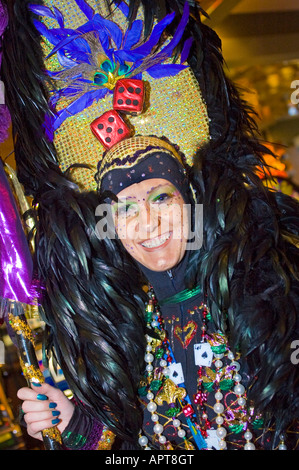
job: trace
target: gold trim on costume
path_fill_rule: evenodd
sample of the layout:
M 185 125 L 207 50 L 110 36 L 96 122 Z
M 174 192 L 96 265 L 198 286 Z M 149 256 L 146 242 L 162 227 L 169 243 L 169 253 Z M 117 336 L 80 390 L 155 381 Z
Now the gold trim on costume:
M 31 330 L 28 324 L 19 317 L 12 314 L 8 314 L 8 317 L 9 323 L 12 328 L 16 333 L 17 335 L 21 335 L 25 338 L 28 339 L 34 346 L 34 338 Z
M 115 438 L 115 434 L 110 431 L 107 427 L 104 427 L 101 438 L 98 444 L 97 450 L 110 450 L 114 442 Z
M 42 433 L 44 437 L 47 437 L 53 441 L 57 442 L 62 445 L 62 441 L 60 432 L 59 431 L 56 426 L 51 427 L 53 428 L 48 428 L 43 430 Z
M 44 383 L 45 380 L 43 375 L 40 369 L 32 365 L 30 365 L 26 363 L 20 357 L 20 363 L 23 374 L 25 378 L 31 382 L 38 383 Z

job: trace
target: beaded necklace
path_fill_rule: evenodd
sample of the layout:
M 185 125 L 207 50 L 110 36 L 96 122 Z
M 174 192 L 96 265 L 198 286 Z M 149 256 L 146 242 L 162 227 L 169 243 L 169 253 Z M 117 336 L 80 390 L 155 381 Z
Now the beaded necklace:
M 244 450 L 254 450 L 256 446 L 251 442 L 253 435 L 249 428 L 250 418 L 246 406 L 246 394 L 245 387 L 241 384 L 240 365 L 235 358 L 234 354 L 229 350 L 225 337 L 221 334 L 208 335 L 207 328 L 207 323 L 210 316 L 207 306 L 203 304 L 199 307 L 195 307 L 196 312 L 202 316 L 201 342 L 195 345 L 195 363 L 198 367 L 197 376 L 197 390 L 193 397 L 193 401 L 197 408 L 197 414 L 195 411 L 183 383 L 174 383 L 169 377 L 169 371 L 174 366 L 178 372 L 180 367 L 176 362 L 164 326 L 164 322 L 153 290 L 150 286 L 148 294 L 149 300 L 146 308 L 145 317 L 148 330 L 153 332 L 146 336 L 147 343 L 145 357 L 146 367 L 145 382 L 140 389 L 142 395 L 148 399 L 147 409 L 151 416 L 155 438 L 162 449 L 172 449 L 172 445 L 163 434 L 164 429 L 159 420 L 158 407 L 165 403 L 169 406 L 166 415 L 172 419 L 172 426 L 176 429 L 178 437 L 182 438 L 186 449 L 191 450 L 197 448 L 199 450 L 208 448 L 207 440 L 212 438 L 219 450 L 225 450 L 227 446 L 226 440 L 228 419 L 224 414 L 225 408 L 222 402 L 223 398 L 223 392 L 232 388 L 237 397 L 237 410 L 241 423 L 238 428 L 245 431 L 243 435 L 245 441 Z M 217 430 L 211 430 L 211 424 L 206 409 L 207 397 L 210 392 L 214 392 L 215 403 L 213 408 Z M 144 449 L 150 449 L 147 436 L 140 432 L 139 443 Z M 176 416 L 182 412 L 188 427 L 188 433 L 183 428 L 181 420 Z M 196 446 L 195 448 L 190 441 L 191 435 Z M 233 419 L 233 430 L 238 429 Z M 230 362 L 224 367 L 223 360 Z M 158 367 L 153 366 L 158 361 Z

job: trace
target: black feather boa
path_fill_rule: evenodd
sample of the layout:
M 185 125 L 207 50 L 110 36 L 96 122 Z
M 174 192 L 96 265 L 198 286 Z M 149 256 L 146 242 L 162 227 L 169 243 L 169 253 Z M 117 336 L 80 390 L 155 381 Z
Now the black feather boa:
M 60 170 L 54 146 L 45 137 L 42 126 L 45 114 L 49 112 L 40 44 L 27 9 L 29 3 L 43 4 L 41 0 L 7 0 L 10 21 L 4 38 L 2 74 L 6 89 L 6 98 L 12 117 L 18 175 L 27 193 L 34 198 L 37 218 L 36 237 L 36 270 L 44 286 L 42 315 L 47 325 L 46 352 L 54 354 L 82 407 L 113 430 L 122 439 L 134 443 L 142 421 L 136 397 L 136 390 L 143 365 L 145 328 L 143 320 L 144 295 L 138 270 L 126 254 L 113 241 L 97 239 L 95 209 L 100 202 L 95 193 L 81 193 L 75 184 Z M 204 243 L 201 251 L 192 255 L 187 275 L 190 284 L 200 282 L 209 298 L 214 319 L 229 336 L 233 347 L 241 350 L 251 372 L 250 396 L 257 408 L 271 419 L 276 418 L 279 428 L 283 428 L 290 420 L 298 415 L 298 375 L 296 367 L 290 362 L 290 342 L 298 337 L 298 295 L 298 241 L 299 227 L 298 204 L 285 196 L 265 190 L 255 173 L 256 165 L 263 165 L 262 154 L 267 151 L 258 141 L 252 111 L 241 99 L 237 90 L 224 74 L 220 39 L 208 26 L 201 23 L 199 4 L 195 1 L 189 0 L 192 14 L 186 35 L 195 37 L 189 61 L 199 82 L 208 107 L 210 122 L 211 143 L 199 153 L 190 175 L 199 203 L 204 204 Z M 130 20 L 134 19 L 139 4 L 144 5 L 146 27 L 149 32 L 155 16 L 159 18 L 176 10 L 178 23 L 185 0 L 130 0 Z
M 43 193 L 39 200 L 39 218 L 37 228 L 37 238 L 36 263 L 40 277 L 46 290 L 41 314 L 47 325 L 47 355 L 54 354 L 63 371 L 68 384 L 74 393 L 80 405 L 89 413 L 105 424 L 121 438 L 133 441 L 142 425 L 142 417 L 137 397 L 137 387 L 143 370 L 145 347 L 144 307 L 146 296 L 143 290 L 139 272 L 126 254 L 110 239 L 100 240 L 96 232 L 95 210 L 100 201 L 94 192 L 81 193 L 65 183 L 54 189 Z
M 270 191 L 263 186 L 254 171 L 260 159 L 250 155 L 240 155 L 239 145 L 231 146 L 229 154 L 224 154 L 222 148 L 215 149 L 212 145 L 203 150 L 190 176 L 198 195 L 198 202 L 203 203 L 203 220 L 204 240 L 202 250 L 192 255 L 186 278 L 190 286 L 196 282 L 203 286 L 216 324 L 228 336 L 231 348 L 240 352 L 247 365 L 251 380 L 248 395 L 249 399 L 268 422 L 275 420 L 277 432 L 283 430 L 295 419 L 299 418 L 299 385 L 298 366 L 291 361 L 292 343 L 299 338 L 299 205 L 297 201 L 283 194 Z

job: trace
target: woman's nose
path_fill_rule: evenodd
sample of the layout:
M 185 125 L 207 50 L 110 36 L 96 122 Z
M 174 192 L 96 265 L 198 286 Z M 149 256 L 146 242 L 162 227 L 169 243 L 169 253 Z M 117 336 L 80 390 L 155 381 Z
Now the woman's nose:
M 153 210 L 149 204 L 145 203 L 140 206 L 138 217 L 138 228 L 139 232 L 151 233 L 152 232 L 159 226 L 159 217 L 157 212 Z

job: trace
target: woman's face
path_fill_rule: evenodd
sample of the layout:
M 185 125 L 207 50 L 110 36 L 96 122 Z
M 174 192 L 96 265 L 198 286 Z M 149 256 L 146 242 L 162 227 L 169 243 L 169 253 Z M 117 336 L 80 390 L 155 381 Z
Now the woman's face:
M 149 269 L 155 271 L 163 271 L 171 269 L 182 259 L 185 252 L 188 235 L 188 219 L 183 197 L 173 184 L 164 179 L 158 178 L 154 179 L 148 179 L 132 185 L 121 191 L 117 195 L 120 202 L 112 204 L 112 209 L 115 219 L 116 232 L 124 247 L 134 259 Z

